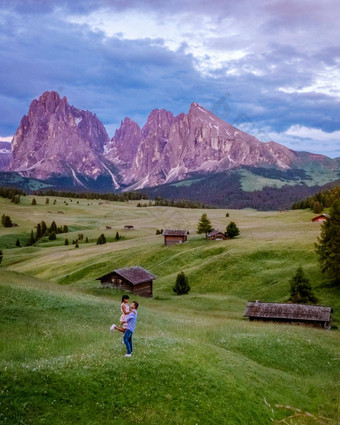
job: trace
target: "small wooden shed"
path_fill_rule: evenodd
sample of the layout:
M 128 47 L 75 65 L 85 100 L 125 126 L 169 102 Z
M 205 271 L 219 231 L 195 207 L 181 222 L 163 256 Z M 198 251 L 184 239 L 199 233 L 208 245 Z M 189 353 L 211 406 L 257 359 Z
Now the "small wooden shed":
M 164 245 L 168 246 L 171 245 L 177 244 L 181 244 L 187 241 L 187 237 L 188 231 L 186 230 L 176 230 L 166 229 L 163 231 L 164 241 Z
M 330 218 L 331 217 L 327 214 L 322 214 L 318 216 L 317 216 L 312 219 L 313 222 L 324 222 Z
M 210 240 L 225 240 L 226 238 L 225 234 L 224 233 L 217 230 L 213 230 L 212 232 L 207 233 L 207 239 Z
M 153 281 L 157 277 L 145 269 L 139 266 L 136 266 L 127 268 L 117 269 L 96 279 L 101 281 L 102 286 L 107 287 L 113 287 L 131 292 L 138 295 L 145 297 L 153 297 Z
M 249 317 L 250 320 L 270 321 L 277 322 L 282 322 L 302 324 L 322 327 L 326 329 L 330 329 L 332 320 L 331 315 L 333 311 L 331 307 L 299 304 L 281 303 L 267 303 L 256 301 L 249 301 L 244 312 L 244 317 Z
M 134 228 L 134 226 L 132 225 L 125 225 L 124 228 L 126 230 L 133 230 Z

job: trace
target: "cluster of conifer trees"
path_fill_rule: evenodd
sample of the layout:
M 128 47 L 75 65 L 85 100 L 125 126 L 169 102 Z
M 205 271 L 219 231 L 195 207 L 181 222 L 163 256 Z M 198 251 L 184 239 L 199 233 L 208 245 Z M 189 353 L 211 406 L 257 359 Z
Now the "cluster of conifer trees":
M 45 221 L 42 221 L 35 226 L 36 230 L 37 231 L 31 230 L 30 238 L 28 242 L 27 241 L 27 246 L 29 246 L 33 245 L 37 242 L 42 238 L 47 236 L 49 240 L 54 240 L 56 239 L 56 235 L 62 233 L 67 233 L 68 231 L 68 227 L 67 225 L 59 226 L 58 227 L 54 220 L 49 227 L 47 226 Z
M 335 186 L 335 187 L 325 190 L 319 192 L 312 196 L 306 198 L 302 200 L 296 202 L 292 205 L 292 209 L 305 209 L 309 208 L 313 210 L 317 214 L 322 212 L 324 208 L 328 208 L 332 206 L 332 205 L 336 200 L 340 200 L 340 186 Z

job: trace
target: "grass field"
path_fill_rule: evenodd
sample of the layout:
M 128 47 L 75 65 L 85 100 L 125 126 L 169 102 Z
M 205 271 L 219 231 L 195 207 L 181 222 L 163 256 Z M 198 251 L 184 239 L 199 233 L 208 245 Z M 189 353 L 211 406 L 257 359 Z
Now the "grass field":
M 31 206 L 32 197 L 26 196 L 18 206 L 0 197 L 0 213 L 8 215 L 19 227 L 0 228 L 0 247 L 5 255 L 0 270 L 1 323 L 0 372 L 0 421 L 5 424 L 216 424 L 336 424 L 340 424 L 340 339 L 338 327 L 340 320 L 340 289 L 331 285 L 320 273 L 313 245 L 320 231 L 320 225 L 311 222 L 312 213 L 307 211 L 259 212 L 253 210 L 229 211 L 230 217 L 225 218 L 226 210 L 206 210 L 214 226 L 223 231 L 230 220 L 236 222 L 242 234 L 234 240 L 212 242 L 195 233 L 197 222 L 203 211 L 160 207 L 136 208 L 137 202 L 117 203 L 57 198 L 46 205 L 45 198 L 36 197 L 38 205 Z M 321 304 L 333 306 L 334 327 L 331 331 L 299 326 L 252 323 L 242 317 L 247 300 L 284 301 L 289 297 L 289 281 L 299 264 L 303 267 L 315 290 Z M 141 265 L 156 275 L 153 299 L 138 299 L 140 304 L 133 357 L 126 360 L 120 334 L 109 332 L 110 325 L 119 319 L 121 291 L 100 288 L 97 277 L 114 269 L 132 265 Z M 58 235 L 56 241 L 43 240 L 34 247 L 24 247 L 31 230 L 41 220 L 68 226 L 71 232 Z M 163 247 L 162 236 L 155 236 L 156 228 L 187 228 L 190 232 L 189 241 L 181 246 Z M 192 290 L 188 295 L 179 297 L 172 294 L 172 286 L 179 271 L 187 273 Z M 80 242 L 80 249 L 64 245 L 65 236 L 71 242 L 82 232 L 90 243 Z M 97 247 L 95 241 L 102 232 L 110 242 Z M 135 231 L 123 231 L 126 224 L 133 224 Z M 118 230 L 122 238 L 117 243 L 114 236 Z M 23 248 L 14 246 L 18 237 Z

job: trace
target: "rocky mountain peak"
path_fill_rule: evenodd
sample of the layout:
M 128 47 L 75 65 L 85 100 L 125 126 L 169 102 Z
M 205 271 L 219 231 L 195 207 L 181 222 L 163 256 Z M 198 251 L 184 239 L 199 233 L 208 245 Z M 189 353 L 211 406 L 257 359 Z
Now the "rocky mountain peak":
M 103 152 L 104 144 L 108 142 L 108 136 L 103 125 L 92 113 L 78 109 L 68 104 L 66 97 L 61 98 L 55 91 L 42 93 L 38 100 L 33 100 L 30 105 L 28 115 L 23 117 L 13 139 L 12 148 L 12 157 L 9 168 L 14 171 L 18 171 L 28 176 L 45 179 L 52 175 L 65 176 L 80 174 L 95 178 L 104 173 L 108 172 L 99 155 Z

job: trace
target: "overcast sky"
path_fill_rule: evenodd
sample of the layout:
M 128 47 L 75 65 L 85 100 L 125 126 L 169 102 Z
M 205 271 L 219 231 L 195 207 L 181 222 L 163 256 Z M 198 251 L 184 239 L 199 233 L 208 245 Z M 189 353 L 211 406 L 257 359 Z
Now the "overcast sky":
M 152 109 L 164 108 L 176 114 L 188 111 L 191 103 L 195 101 L 225 120 L 264 141 L 274 140 L 293 149 L 321 153 L 331 157 L 340 156 L 340 2 L 336 0 L 236 0 L 144 0 L 0 0 L 0 141 L 13 135 L 32 100 L 47 90 L 56 90 L 76 107 L 94 112 L 105 125 L 110 138 L 123 119 L 128 116 L 143 125 Z

